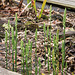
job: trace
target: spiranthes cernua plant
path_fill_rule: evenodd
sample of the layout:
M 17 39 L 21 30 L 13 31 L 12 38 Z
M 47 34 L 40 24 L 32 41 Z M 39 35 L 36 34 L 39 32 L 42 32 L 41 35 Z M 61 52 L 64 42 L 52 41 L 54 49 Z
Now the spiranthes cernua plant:
M 64 51 L 63 61 L 65 58 L 65 29 L 66 17 L 66 7 L 64 11 L 63 23 L 63 26 L 64 30 L 63 28 L 64 40 L 64 44 L 62 43 L 63 44 L 62 47 L 64 48 L 62 48 Z M 64 64 L 64 60 L 62 63 L 62 72 L 63 70 Z M 61 74 L 63 75 L 63 73 Z M 63 47 L 63 45 L 64 45 L 64 46 Z
M 26 44 L 26 56 L 25 60 L 26 64 L 26 75 L 29 75 L 28 64 L 28 57 L 29 51 L 28 44 Z
M 23 71 L 24 73 L 24 68 L 23 57 L 23 47 L 24 43 L 22 39 L 21 41 L 21 72 L 22 74 L 22 69 L 23 67 Z
M 49 61 L 50 53 L 50 48 L 48 48 L 48 72 L 50 69 L 50 65 Z
M 41 64 L 40 57 L 38 63 L 39 61 L 39 75 L 40 75 Z
M 12 69 L 14 72 L 14 30 L 12 26 L 11 30 L 12 34 L 12 62 L 13 68 Z
M 54 34 L 53 40 L 54 48 L 53 46 L 55 53 L 56 51 L 56 43 L 55 36 Z
M 45 22 L 43 27 L 44 35 L 44 44 L 45 56 L 45 66 L 46 64 L 46 53 L 45 42 L 45 34 L 46 36 L 45 32 L 46 32 Z
M 63 72 L 65 60 L 65 51 L 64 46 L 64 42 L 62 42 L 62 75 L 63 75 Z
M 47 26 L 47 41 L 48 43 L 48 38 L 49 30 L 49 26 Z
M 57 70 L 57 75 L 58 75 L 59 69 L 59 47 L 58 49 L 59 42 L 58 44 L 59 40 L 59 30 L 57 30 L 56 39 L 56 58 Z
M 36 74 L 37 72 L 37 48 L 36 44 L 37 40 L 37 30 L 36 28 L 35 35 L 35 75 L 38 75 Z
M 56 66 L 55 61 L 55 52 L 53 48 L 52 53 L 52 59 L 53 71 L 53 75 L 56 75 L 56 71 L 55 64 Z
M 57 63 L 57 75 L 58 75 L 59 71 L 59 60 Z
M 36 47 L 35 52 L 35 56 L 36 62 L 37 64 L 37 48 L 36 44 L 37 40 L 37 30 L 36 28 L 35 35 L 35 49 Z
M 5 41 L 6 53 L 6 70 L 7 68 L 7 42 L 8 38 L 7 29 L 5 32 Z
M 14 39 L 14 44 L 15 56 L 15 73 L 17 70 L 17 56 L 16 45 L 16 41 Z
M 30 64 L 30 68 L 31 72 L 30 75 L 32 75 L 32 41 L 30 44 L 30 62 L 31 60 Z
M 58 45 L 59 39 L 59 30 L 57 30 L 56 39 L 56 46 L 58 53 L 59 51 L 58 47 L 59 43 Z
M 65 47 L 65 29 L 66 17 L 66 7 L 64 11 L 63 23 L 63 26 L 64 30 L 63 28 L 64 40 L 64 49 Z
M 37 66 L 35 66 L 35 75 L 37 75 Z
M 28 45 L 30 50 L 30 40 L 28 40 Z
M 51 31 L 50 33 L 49 39 L 50 41 L 50 66 L 51 64 Z
M 16 36 L 15 43 L 15 71 L 17 71 L 17 12 L 16 14 L 15 25 L 15 38 Z
M 65 75 L 66 75 L 67 71 L 67 63 L 66 61 L 65 68 Z
M 9 36 L 8 34 L 9 42 L 9 55 L 10 53 L 10 20 L 8 20 L 8 30 Z
M 22 54 L 23 60 L 23 74 L 24 72 L 24 46 L 23 48 Z
M 26 37 L 27 33 L 26 32 L 26 27 L 25 30 L 25 44 L 26 42 Z

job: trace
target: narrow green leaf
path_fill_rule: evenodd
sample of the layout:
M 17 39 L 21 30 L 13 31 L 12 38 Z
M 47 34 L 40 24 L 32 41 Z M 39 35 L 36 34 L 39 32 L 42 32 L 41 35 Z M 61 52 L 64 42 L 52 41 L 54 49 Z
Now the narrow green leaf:
M 38 18 L 40 19 L 42 15 L 42 13 L 46 4 L 46 1 L 48 0 L 44 0 L 42 5 L 40 14 Z

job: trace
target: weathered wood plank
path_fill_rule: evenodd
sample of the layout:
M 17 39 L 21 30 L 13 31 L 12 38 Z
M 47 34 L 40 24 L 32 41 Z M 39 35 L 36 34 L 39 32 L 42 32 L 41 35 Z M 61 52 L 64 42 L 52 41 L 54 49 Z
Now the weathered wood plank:
M 75 0 L 47 0 L 47 3 L 50 3 L 59 5 L 72 8 L 75 9 Z M 45 1 L 43 0 L 36 0 L 39 1 Z

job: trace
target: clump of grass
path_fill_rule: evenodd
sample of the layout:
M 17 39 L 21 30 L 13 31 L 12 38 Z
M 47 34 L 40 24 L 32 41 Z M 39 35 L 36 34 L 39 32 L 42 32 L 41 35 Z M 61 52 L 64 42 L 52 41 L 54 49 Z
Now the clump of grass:
M 14 30 L 12 26 L 11 30 L 12 34 L 12 66 L 13 66 L 12 70 L 14 71 Z
M 8 34 L 9 42 L 9 55 L 10 53 L 10 20 L 8 20 L 8 30 L 9 36 Z
M 15 25 L 15 38 L 16 36 L 15 43 L 15 71 L 17 71 L 17 12 L 16 14 Z
M 7 42 L 8 38 L 7 29 L 5 32 L 5 42 L 6 54 L 6 70 L 7 68 Z

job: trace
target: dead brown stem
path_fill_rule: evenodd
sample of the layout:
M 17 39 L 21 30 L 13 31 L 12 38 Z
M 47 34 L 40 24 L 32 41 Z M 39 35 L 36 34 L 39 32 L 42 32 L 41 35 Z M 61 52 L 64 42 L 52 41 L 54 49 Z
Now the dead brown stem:
M 24 0 L 20 0 L 20 2 L 18 6 L 20 8 L 21 8 L 23 1 Z

